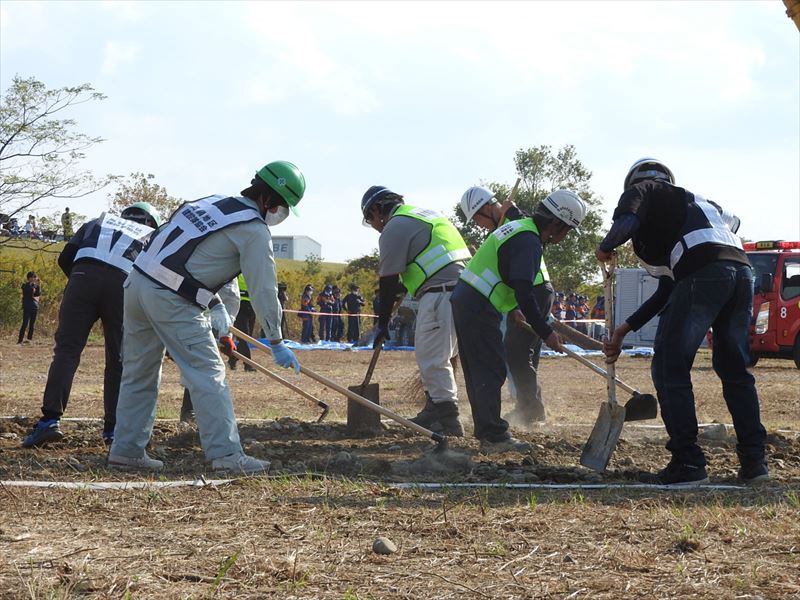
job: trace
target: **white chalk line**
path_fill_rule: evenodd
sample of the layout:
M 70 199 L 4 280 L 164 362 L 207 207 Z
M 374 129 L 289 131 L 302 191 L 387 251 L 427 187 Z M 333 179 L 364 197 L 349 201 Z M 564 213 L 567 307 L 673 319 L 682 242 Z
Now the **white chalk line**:
M 408 490 L 422 490 L 431 491 L 451 489 L 494 489 L 555 491 L 564 490 L 577 490 L 680 491 L 739 491 L 749 489 L 745 486 L 723 484 L 677 485 L 672 486 L 634 483 L 582 484 L 510 483 L 455 483 L 411 482 L 393 483 L 369 482 L 385 488 Z M 0 488 L 34 488 L 100 491 L 113 490 L 127 491 L 187 487 L 201 487 L 226 485 L 237 479 L 191 480 L 126 482 L 122 481 L 95 482 L 37 481 L 0 481 Z
M 596 423 L 557 423 L 547 422 L 543 424 L 535 424 L 535 428 L 560 427 L 564 428 L 573 427 L 580 427 L 589 428 L 593 427 Z M 665 431 L 664 424 L 632 424 L 625 424 L 625 429 L 637 429 L 658 430 Z M 103 422 L 102 418 L 80 417 L 64 417 L 60 421 L 73 422 Z M 242 418 L 237 418 L 237 422 L 248 423 L 267 423 L 278 422 L 274 419 Z M 698 424 L 699 429 L 713 428 L 723 424 L 726 428 L 733 429 L 733 425 L 729 423 L 702 423 Z M 800 435 L 800 431 L 788 429 L 768 430 L 775 433 L 785 434 Z M 169 423 L 179 422 L 180 420 L 176 418 L 161 418 L 156 420 L 156 423 L 164 422 Z M 0 420 L 17 420 L 21 416 L 0 416 Z M 334 422 L 328 422 L 328 424 L 338 424 Z

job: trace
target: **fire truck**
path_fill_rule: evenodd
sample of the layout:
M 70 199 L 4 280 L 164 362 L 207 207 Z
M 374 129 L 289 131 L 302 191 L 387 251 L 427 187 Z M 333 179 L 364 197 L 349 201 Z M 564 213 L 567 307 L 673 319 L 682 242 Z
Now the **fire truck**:
M 745 242 L 744 247 L 754 271 L 755 279 L 755 290 L 753 302 L 753 323 L 751 329 L 751 343 L 752 365 L 761 357 L 789 358 L 794 360 L 796 366 L 800 370 L 800 242 L 774 241 Z

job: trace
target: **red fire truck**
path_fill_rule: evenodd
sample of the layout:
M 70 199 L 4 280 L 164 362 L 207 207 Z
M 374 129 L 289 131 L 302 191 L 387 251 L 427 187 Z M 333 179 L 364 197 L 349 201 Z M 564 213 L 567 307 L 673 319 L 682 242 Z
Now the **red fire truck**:
M 751 330 L 751 340 L 752 364 L 756 363 L 760 357 L 792 358 L 800 370 L 800 242 L 773 241 L 745 242 L 744 247 L 753 268 L 755 277 L 755 291 L 753 303 L 753 324 Z

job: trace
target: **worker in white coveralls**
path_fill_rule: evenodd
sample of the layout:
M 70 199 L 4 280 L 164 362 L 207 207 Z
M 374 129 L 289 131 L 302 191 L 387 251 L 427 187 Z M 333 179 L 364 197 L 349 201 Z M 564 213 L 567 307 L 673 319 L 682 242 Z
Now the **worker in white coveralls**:
M 379 314 L 374 345 L 382 344 L 388 337 L 388 326 L 395 299 L 404 288 L 419 301 L 415 330 L 415 354 L 427 400 L 424 409 L 410 421 L 447 436 L 463 436 L 457 401 L 457 390 L 451 360 L 457 353 L 457 343 L 450 302 L 450 294 L 471 255 L 459 232 L 447 217 L 433 211 L 406 205 L 402 196 L 382 186 L 371 186 L 363 196 L 361 206 L 365 226 L 369 226 L 381 233 L 379 240 Z
M 533 422 L 544 422 L 546 418 L 541 387 L 538 378 L 538 369 L 543 339 L 534 331 L 530 331 L 513 325 L 508 327 L 505 321 L 508 313 L 505 313 L 503 342 L 509 378 L 513 384 L 511 392 L 516 406 L 505 418 L 514 426 L 528 428 Z M 509 201 L 499 202 L 492 191 L 484 187 L 472 186 L 463 194 L 460 203 L 460 208 L 467 224 L 472 220 L 478 227 L 493 232 L 504 223 L 531 217 Z M 533 294 L 544 319 L 549 315 L 555 295 L 543 257 L 542 257 L 539 270 L 533 283 Z
M 138 256 L 125 287 L 123 370 L 114 440 L 108 456 L 108 467 L 161 470 L 163 462 L 149 457 L 145 450 L 152 434 L 163 357 L 165 347 L 181 371 L 181 378 L 191 395 L 202 448 L 214 471 L 265 473 L 271 463 L 248 456 L 242 450 L 229 389 L 225 381 L 225 368 L 212 327 L 229 349 L 234 344 L 228 335 L 232 320 L 216 292 L 241 272 L 247 281 L 251 303 L 271 345 L 273 359 L 281 367 L 299 369 L 299 363 L 282 339 L 280 306 L 277 296 L 277 278 L 269 227 L 283 221 L 305 195 L 305 177 L 293 163 L 277 160 L 259 170 L 248 188 L 235 197 L 216 195 L 183 204 L 151 239 L 146 249 Z

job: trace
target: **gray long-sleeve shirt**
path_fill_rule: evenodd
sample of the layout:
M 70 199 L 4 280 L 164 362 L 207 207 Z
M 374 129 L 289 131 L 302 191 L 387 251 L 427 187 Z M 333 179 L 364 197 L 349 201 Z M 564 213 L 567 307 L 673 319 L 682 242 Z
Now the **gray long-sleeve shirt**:
M 251 304 L 269 340 L 283 339 L 280 325 L 282 312 L 277 296 L 277 276 L 270 231 L 263 221 L 251 221 L 245 223 L 233 225 L 214 233 L 200 243 L 192 254 L 186 265 L 187 270 L 198 280 L 210 287 L 215 287 L 227 282 L 240 271 L 247 282 Z M 236 197 L 242 202 L 257 209 L 256 202 L 243 197 Z

